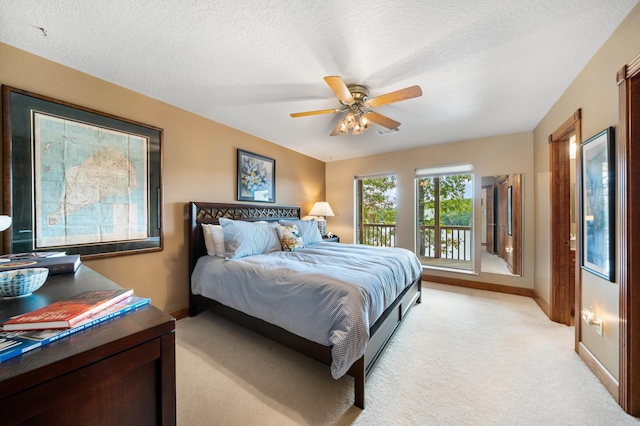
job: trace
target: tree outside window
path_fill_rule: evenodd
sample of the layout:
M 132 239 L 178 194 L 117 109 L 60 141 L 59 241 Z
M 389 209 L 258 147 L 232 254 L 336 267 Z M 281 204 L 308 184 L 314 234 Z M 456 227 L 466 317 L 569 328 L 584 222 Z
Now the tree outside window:
M 357 179 L 358 192 L 358 235 L 357 241 L 362 244 L 377 246 L 395 246 L 396 200 L 396 175 Z
M 418 211 L 417 224 L 419 229 L 418 254 L 425 257 L 466 259 L 465 252 L 471 243 L 472 209 L 472 200 L 469 193 L 473 175 L 467 174 L 433 177 L 416 178 Z

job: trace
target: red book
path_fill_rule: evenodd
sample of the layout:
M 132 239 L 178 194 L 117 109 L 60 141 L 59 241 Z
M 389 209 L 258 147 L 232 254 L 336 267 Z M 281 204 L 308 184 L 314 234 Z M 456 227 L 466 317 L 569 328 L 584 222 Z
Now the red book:
M 79 294 L 69 299 L 59 301 L 34 311 L 29 312 L 13 317 L 2 324 L 3 331 L 42 329 L 67 328 L 73 327 L 77 323 L 106 308 L 132 295 L 134 290 L 119 289 L 117 290 L 111 290 L 89 291 Z

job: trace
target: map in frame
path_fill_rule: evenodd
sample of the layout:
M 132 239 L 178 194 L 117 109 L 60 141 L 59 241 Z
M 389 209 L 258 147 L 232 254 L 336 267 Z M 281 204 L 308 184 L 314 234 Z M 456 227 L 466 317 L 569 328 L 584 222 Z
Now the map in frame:
M 148 138 L 140 136 L 33 111 L 34 195 L 35 249 L 43 248 L 125 241 L 149 238 L 148 209 L 149 202 L 148 185 Z

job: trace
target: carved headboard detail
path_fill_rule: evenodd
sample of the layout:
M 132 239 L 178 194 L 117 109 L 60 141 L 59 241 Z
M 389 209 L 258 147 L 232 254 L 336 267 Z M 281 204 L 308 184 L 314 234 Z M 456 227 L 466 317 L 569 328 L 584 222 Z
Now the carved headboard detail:
M 237 220 L 257 221 L 258 220 L 278 220 L 284 218 L 291 218 L 296 219 L 300 217 L 300 207 L 263 207 L 243 206 L 215 205 L 198 203 L 194 203 L 196 206 L 196 221 L 199 223 L 207 223 L 211 221 L 213 223 L 218 223 L 218 218 L 227 218 Z
M 201 223 L 215 224 L 219 224 L 219 218 L 227 218 L 235 220 L 254 221 L 277 221 L 281 219 L 300 219 L 300 207 L 294 206 L 255 205 L 241 204 L 230 204 L 199 202 L 189 202 L 189 277 L 192 273 L 198 258 L 207 254 L 202 231 Z

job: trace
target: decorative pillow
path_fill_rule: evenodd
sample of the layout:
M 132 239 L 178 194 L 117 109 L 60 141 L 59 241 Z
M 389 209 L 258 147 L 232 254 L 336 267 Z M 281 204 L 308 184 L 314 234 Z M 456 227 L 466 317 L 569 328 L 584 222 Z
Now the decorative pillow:
M 318 227 L 317 220 L 315 218 L 308 220 L 280 220 L 279 223 L 283 225 L 295 224 L 299 230 L 305 246 L 309 246 L 323 241 L 323 240 Z
M 213 256 L 225 257 L 226 255 L 223 231 L 221 225 L 202 224 L 203 233 L 208 255 Z
M 298 228 L 295 224 L 284 225 L 278 224 L 276 228 L 280 241 L 283 251 L 294 251 L 305 247 L 303 239 L 300 235 L 300 232 Z
M 242 221 L 237 221 L 225 218 L 220 218 L 219 220 L 223 232 L 225 249 L 227 258 L 232 259 L 282 250 L 278 236 L 274 227 L 268 223 L 262 223 Z

